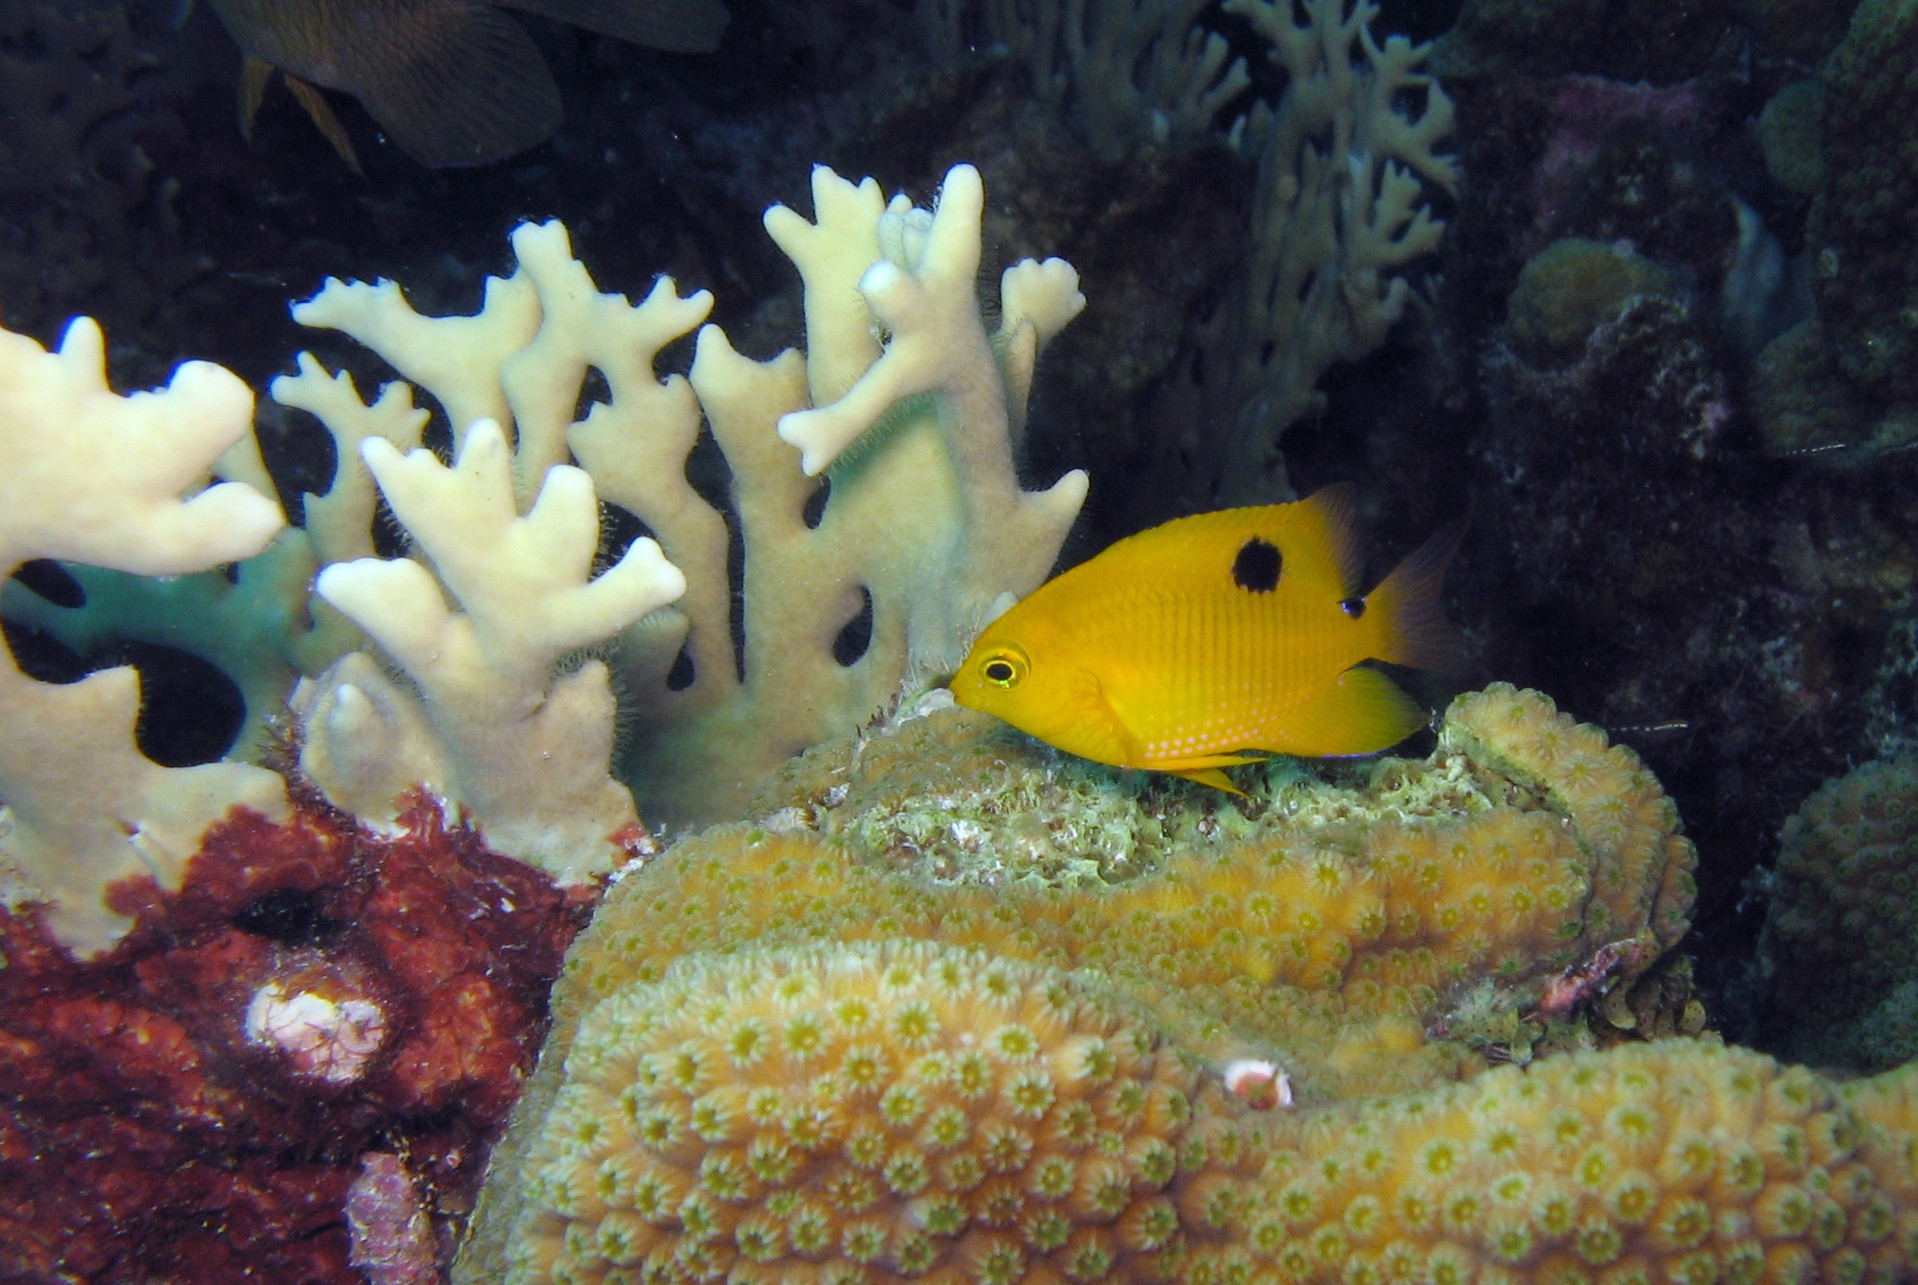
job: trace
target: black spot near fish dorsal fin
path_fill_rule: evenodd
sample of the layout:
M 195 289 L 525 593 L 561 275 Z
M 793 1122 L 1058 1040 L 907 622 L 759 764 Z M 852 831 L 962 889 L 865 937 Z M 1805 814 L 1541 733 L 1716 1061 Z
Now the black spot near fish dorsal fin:
M 1235 584 L 1242 589 L 1255 593 L 1272 592 L 1277 586 L 1282 568 L 1282 559 L 1279 547 L 1258 536 L 1252 536 L 1241 545 L 1234 559 L 1232 573 Z

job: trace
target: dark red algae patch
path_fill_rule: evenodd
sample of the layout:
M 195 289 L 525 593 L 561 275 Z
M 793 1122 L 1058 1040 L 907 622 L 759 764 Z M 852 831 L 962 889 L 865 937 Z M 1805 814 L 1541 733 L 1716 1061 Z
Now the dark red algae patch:
M 412 798 L 394 835 L 377 834 L 307 797 L 283 825 L 238 810 L 209 834 L 176 895 L 134 882 L 113 889 L 114 907 L 137 918 L 135 930 L 110 954 L 80 962 L 55 943 L 36 914 L 0 916 L 0 1281 L 201 1282 L 258 1278 L 284 1282 L 363 1282 L 369 1263 L 389 1262 L 381 1279 L 425 1279 L 429 1264 L 391 1265 L 392 1246 L 364 1244 L 369 1229 L 426 1215 L 437 1247 L 476 1192 L 487 1148 L 529 1073 L 547 1025 L 547 992 L 598 891 L 560 888 L 540 872 L 490 850 L 472 828 L 446 824 L 435 800 Z M 367 1204 L 383 1190 L 401 1191 L 410 1205 L 387 1218 Z M 364 1181 L 369 1164 L 393 1171 L 383 1184 Z

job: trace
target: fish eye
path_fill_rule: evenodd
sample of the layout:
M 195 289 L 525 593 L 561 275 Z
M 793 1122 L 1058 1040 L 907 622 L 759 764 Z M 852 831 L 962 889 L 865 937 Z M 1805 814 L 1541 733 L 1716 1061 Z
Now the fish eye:
M 1027 664 L 1025 657 L 1014 650 L 1007 649 L 994 652 L 983 659 L 979 667 L 979 673 L 987 682 L 999 687 L 1008 689 L 1017 685 L 1025 675 Z

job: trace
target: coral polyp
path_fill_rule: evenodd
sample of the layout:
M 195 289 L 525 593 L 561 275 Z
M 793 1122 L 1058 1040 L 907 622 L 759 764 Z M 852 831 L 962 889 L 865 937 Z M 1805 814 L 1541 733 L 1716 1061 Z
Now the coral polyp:
M 1136 1275 L 1181 1220 L 1166 1193 L 1181 1168 L 1177 1143 L 1194 1119 L 1194 1096 L 1220 1090 L 1112 998 L 1040 967 L 922 941 L 821 946 L 680 962 L 659 983 L 638 983 L 599 1002 L 582 1022 L 569 1054 L 571 1073 L 525 1162 L 532 1191 L 514 1231 L 505 1282 L 788 1279 L 799 1262 L 807 1279 L 1027 1280 L 1032 1273 L 1087 1281 Z

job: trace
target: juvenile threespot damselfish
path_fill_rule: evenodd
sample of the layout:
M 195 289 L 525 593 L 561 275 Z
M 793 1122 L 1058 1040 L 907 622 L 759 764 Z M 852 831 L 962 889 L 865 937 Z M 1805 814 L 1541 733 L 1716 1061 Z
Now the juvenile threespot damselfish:
M 1070 753 L 1117 766 L 1165 771 L 1237 793 L 1222 768 L 1257 760 L 1257 750 L 1307 757 L 1359 755 L 1390 748 L 1427 723 L 1428 713 L 1366 659 L 1435 670 L 1456 667 L 1461 644 L 1438 605 L 1444 572 L 1463 531 L 1458 523 L 1439 531 L 1364 597 L 1357 594 L 1361 564 L 1352 523 L 1353 491 L 1338 485 L 1295 503 L 1233 509 L 1182 518 L 1130 537 L 1046 583 L 985 627 L 951 684 L 954 698 Z

